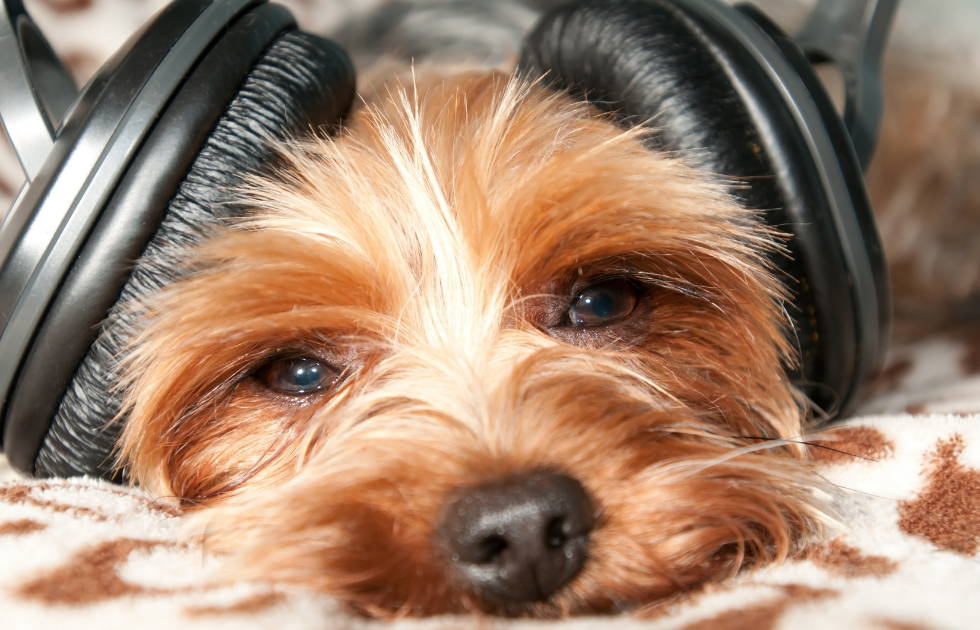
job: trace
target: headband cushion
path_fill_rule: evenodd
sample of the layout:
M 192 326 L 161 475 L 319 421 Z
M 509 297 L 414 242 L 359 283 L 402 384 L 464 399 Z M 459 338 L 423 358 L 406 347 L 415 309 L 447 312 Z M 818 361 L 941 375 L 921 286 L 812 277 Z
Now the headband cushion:
M 234 204 L 231 191 L 244 175 L 266 167 L 273 159 L 271 142 L 318 125 L 334 126 L 349 107 L 353 94 L 353 71 L 344 52 L 328 41 L 296 30 L 281 34 L 257 61 L 207 138 L 166 208 L 162 221 L 136 262 L 121 291 L 60 400 L 41 391 L 46 383 L 43 374 L 25 374 L 22 380 L 39 391 L 17 393 L 34 402 L 32 413 L 53 419 L 29 471 L 38 476 L 94 475 L 108 478 L 116 476 L 112 454 L 121 428 L 119 423 L 112 423 L 121 406 L 119 393 L 111 390 L 119 355 L 138 325 L 128 317 L 125 304 L 149 295 L 177 279 L 182 271 L 181 254 L 185 248 L 205 238 L 225 219 L 241 213 Z M 99 247 L 118 251 L 119 243 L 107 243 L 93 237 L 80 259 L 99 261 Z M 37 339 L 47 341 L 47 353 L 56 352 L 57 340 L 43 329 Z M 151 141 L 141 157 L 150 171 L 155 157 Z M 140 185 L 123 187 L 132 196 L 140 196 Z M 49 317 L 45 324 L 57 330 L 57 318 Z M 36 344 L 32 357 L 46 352 Z M 158 142 L 167 142 L 166 134 L 158 134 Z M 180 111 L 167 113 L 179 119 Z M 43 370 L 43 361 L 32 362 Z M 195 102 L 192 88 L 188 102 Z

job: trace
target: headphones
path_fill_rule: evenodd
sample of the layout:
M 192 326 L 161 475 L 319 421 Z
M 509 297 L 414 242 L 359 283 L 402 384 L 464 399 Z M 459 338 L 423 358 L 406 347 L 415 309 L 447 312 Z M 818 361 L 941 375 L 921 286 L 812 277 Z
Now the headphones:
M 113 479 L 112 453 L 118 434 L 119 393 L 112 387 L 114 361 L 137 325 L 123 305 L 178 279 L 180 249 L 199 240 L 224 219 L 241 213 L 227 192 L 244 175 L 266 167 L 274 159 L 267 142 L 310 128 L 335 129 L 349 109 L 354 95 L 354 71 L 345 52 L 330 41 L 298 30 L 288 10 L 259 0 L 175 0 L 127 42 L 79 93 L 19 0 L 6 0 L 0 20 L 0 116 L 28 180 L 0 225 L 0 445 L 14 467 L 33 476 L 93 475 Z M 792 376 L 828 416 L 847 412 L 865 381 L 879 366 L 887 333 L 888 293 L 881 248 L 863 185 L 862 170 L 874 145 L 880 111 L 877 65 L 896 0 L 821 0 L 796 43 L 750 6 L 731 7 L 716 0 L 587 0 L 563 4 L 545 14 L 527 38 L 520 64 L 525 72 L 586 99 L 625 125 L 654 124 L 650 147 L 681 155 L 694 165 L 733 181 L 732 193 L 774 227 L 792 235 L 789 255 L 775 257 L 794 297 L 791 308 L 800 360 Z M 835 61 L 844 73 L 848 104 L 842 120 L 812 71 L 811 61 Z

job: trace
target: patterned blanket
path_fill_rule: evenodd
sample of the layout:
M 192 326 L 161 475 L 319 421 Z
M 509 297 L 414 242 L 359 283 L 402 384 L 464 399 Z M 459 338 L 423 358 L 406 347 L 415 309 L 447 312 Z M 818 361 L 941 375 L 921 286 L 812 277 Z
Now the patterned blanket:
M 208 628 L 348 629 L 369 628 L 552 628 L 558 630 L 596 627 L 693 630 L 862 629 L 980 629 L 980 330 L 979 326 L 894 350 L 876 393 L 855 419 L 836 425 L 818 438 L 825 447 L 812 451 L 823 477 L 830 482 L 839 518 L 825 539 L 810 542 L 798 556 L 782 565 L 762 567 L 671 601 L 615 617 L 547 622 L 460 618 L 411 620 L 386 625 L 349 616 L 327 598 L 273 584 L 218 584 L 213 575 L 219 560 L 197 545 L 180 542 L 181 516 L 172 506 L 138 491 L 91 480 L 26 481 L 16 479 L 0 456 L 0 627 L 11 630 L 53 628 Z M 164 0 L 27 0 L 27 4 L 79 77 L 85 77 Z M 325 31 L 336 21 L 338 11 L 380 0 L 337 0 L 332 3 L 286 0 L 309 29 Z M 16 190 L 16 164 L 8 153 L 0 151 L 0 209 Z
M 831 482 L 838 518 L 826 539 L 811 542 L 797 557 L 784 564 L 759 568 L 672 601 L 621 616 L 546 623 L 558 630 L 596 627 L 689 630 L 865 629 L 980 629 L 980 332 L 979 328 L 897 349 L 879 383 L 881 391 L 858 416 L 819 435 L 823 448 L 813 450 L 821 475 Z M 180 542 L 181 516 L 171 506 L 137 491 L 93 480 L 21 481 L 0 466 L 0 534 L 0 613 L 3 628 L 23 630 L 52 627 L 107 628 L 260 628 L 349 629 L 390 626 L 348 616 L 327 598 L 271 584 L 217 584 L 212 574 L 219 560 L 198 546 Z M 453 618 L 396 622 L 392 628 L 543 628 L 540 622 Z

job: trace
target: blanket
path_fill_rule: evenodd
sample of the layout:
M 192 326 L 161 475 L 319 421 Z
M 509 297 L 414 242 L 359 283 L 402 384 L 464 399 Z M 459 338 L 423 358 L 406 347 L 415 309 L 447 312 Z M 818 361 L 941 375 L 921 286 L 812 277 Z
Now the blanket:
M 860 415 L 820 433 L 814 455 L 821 476 L 831 483 L 836 520 L 824 538 L 812 541 L 786 563 L 760 567 L 672 600 L 614 617 L 572 619 L 546 623 L 557 630 L 602 627 L 660 630 L 892 629 L 974 629 L 980 627 L 980 326 L 896 349 L 877 384 L 880 391 L 864 407 Z M 218 583 L 213 578 L 220 559 L 180 537 L 182 517 L 172 505 L 139 491 L 94 480 L 19 480 L 0 465 L 0 535 L 0 617 L 6 629 L 71 628 L 214 628 L 345 629 L 374 628 L 542 628 L 541 621 L 459 618 L 408 620 L 385 625 L 351 616 L 327 597 L 274 584 Z
M 980 629 L 980 328 L 937 335 L 893 350 L 874 394 L 854 418 L 831 427 L 816 438 L 823 447 L 812 450 L 820 475 L 832 488 L 836 519 L 822 539 L 810 541 L 788 562 L 748 570 L 728 580 L 619 616 L 543 622 L 498 619 L 444 618 L 380 623 L 353 617 L 328 597 L 270 583 L 218 583 L 214 576 L 221 559 L 181 537 L 183 517 L 170 503 L 139 491 L 90 479 L 30 481 L 17 478 L 0 456 L 0 627 L 12 630 L 54 628 L 145 629 L 252 628 L 357 630 L 363 628 L 478 629 L 580 629 L 597 627 L 689 630 L 868 629 Z M 165 0 L 27 0 L 28 6 L 80 81 Z M 296 11 L 304 27 L 326 33 L 354 5 L 363 9 L 384 0 L 338 0 L 323 4 L 308 0 L 280 0 Z M 5 208 L 19 186 L 16 162 L 8 151 L 0 150 L 0 208 Z M 932 3 L 910 3 L 921 10 L 905 20 L 905 30 L 919 30 L 935 12 Z M 963 19 L 961 27 L 927 41 L 975 41 L 975 30 Z M 975 69 L 978 56 L 961 67 Z

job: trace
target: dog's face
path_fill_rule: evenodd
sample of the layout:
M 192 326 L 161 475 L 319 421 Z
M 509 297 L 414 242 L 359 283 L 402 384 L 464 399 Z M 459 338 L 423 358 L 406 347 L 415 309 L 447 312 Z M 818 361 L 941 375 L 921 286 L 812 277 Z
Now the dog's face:
M 284 170 L 247 191 L 256 216 L 193 252 L 194 273 L 147 305 L 147 326 L 128 359 L 129 413 L 121 450 L 124 463 L 139 483 L 202 511 L 209 547 L 221 549 L 250 576 L 298 583 L 338 596 L 357 610 L 377 615 L 478 611 L 547 615 L 615 610 L 732 573 L 745 559 L 779 556 L 816 522 L 808 475 L 795 450 L 760 440 L 798 436 L 802 413 L 781 365 L 787 354 L 778 286 L 763 260 L 771 241 L 752 216 L 683 164 L 645 149 L 639 132 L 628 132 L 563 97 L 492 74 L 423 81 L 365 108 L 336 140 L 318 140 L 288 151 Z

